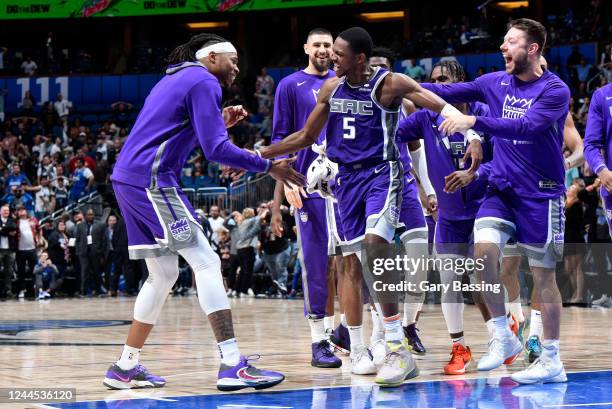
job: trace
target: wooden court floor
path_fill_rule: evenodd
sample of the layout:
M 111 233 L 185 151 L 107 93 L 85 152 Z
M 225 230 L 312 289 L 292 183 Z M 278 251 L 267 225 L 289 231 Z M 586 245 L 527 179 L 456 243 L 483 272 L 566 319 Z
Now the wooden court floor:
M 73 320 L 77 324 L 83 320 L 131 320 L 134 298 L 101 299 L 60 299 L 41 302 L 13 301 L 0 303 L 0 357 L 0 387 L 75 387 L 79 401 L 104 399 L 118 392 L 107 390 L 101 382 L 107 368 L 120 354 L 128 329 L 126 325 L 30 330 L 13 334 L 5 330 L 12 324 L 27 324 L 32 328 L 57 320 Z M 348 357 L 343 356 L 343 366 L 338 369 L 319 369 L 310 366 L 310 341 L 308 324 L 303 316 L 302 300 L 271 300 L 244 298 L 231 300 L 237 336 L 242 354 L 260 353 L 263 357 L 256 365 L 285 373 L 287 379 L 275 390 L 372 383 L 374 377 L 351 375 Z M 154 373 L 167 378 L 167 387 L 154 391 L 156 397 L 220 393 L 215 389 L 216 373 L 219 363 L 218 352 L 207 320 L 200 309 L 197 297 L 168 298 L 159 321 L 141 355 L 141 362 Z M 567 372 L 612 369 L 612 309 L 563 308 L 562 321 L 562 356 Z M 416 380 L 444 379 L 442 368 L 449 358 L 450 346 L 440 306 L 425 306 L 419 325 L 423 342 L 429 351 L 417 360 L 422 375 Z M 482 355 L 487 345 L 486 330 L 475 308 L 466 305 L 466 337 L 476 359 Z M 508 369 L 504 368 L 494 371 L 493 375 L 503 375 L 524 367 L 526 362 L 520 359 Z M 486 377 L 487 373 L 476 373 L 475 364 L 467 374 L 456 379 Z M 364 314 L 366 325 L 366 340 L 370 333 L 369 314 Z

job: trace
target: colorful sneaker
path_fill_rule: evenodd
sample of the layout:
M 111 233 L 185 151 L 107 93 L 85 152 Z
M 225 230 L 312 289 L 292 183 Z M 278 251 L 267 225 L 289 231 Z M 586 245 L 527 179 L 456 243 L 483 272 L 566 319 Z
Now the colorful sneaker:
M 344 325 L 340 324 L 337 327 L 330 336 L 329 340 L 331 345 L 341 352 L 348 355 L 351 351 L 350 344 L 350 338 L 348 329 Z
M 469 347 L 456 343 L 453 347 L 451 354 L 451 358 L 448 364 L 444 366 L 444 373 L 447 375 L 459 375 L 464 374 L 471 361 L 472 357 L 471 351 Z
M 419 355 L 423 355 L 427 352 L 421 341 L 417 333 L 419 331 L 416 327 L 416 322 L 406 327 L 403 327 L 404 333 L 413 354 Z
M 111 365 L 107 371 L 103 384 L 109 388 L 117 390 L 125 389 L 148 388 L 158 388 L 163 387 L 166 383 L 166 379 L 150 374 L 146 368 L 139 364 L 127 371 L 122 369 L 116 364 Z
M 519 323 L 514 314 L 510 314 L 510 318 L 513 324 L 509 325 L 510 329 L 515 336 L 520 340 L 519 331 Z M 509 357 L 504 361 L 504 365 L 511 365 L 518 357 L 518 353 L 517 355 Z M 521 344 L 522 346 L 522 341 Z
M 229 366 L 222 363 L 219 370 L 218 375 L 217 388 L 222 391 L 234 391 L 249 387 L 252 387 L 258 390 L 272 387 L 282 382 L 285 378 L 283 374 L 276 372 L 258 369 L 250 364 L 251 360 L 259 359 L 260 355 L 251 355 L 247 357 L 241 356 L 238 364 L 234 366 Z
M 540 356 L 542 352 L 542 345 L 540 340 L 538 336 L 534 335 L 534 336 L 529 337 L 525 345 L 525 349 L 528 356 L 529 363 L 534 363 Z
M 419 375 L 419 371 L 415 361 L 411 354 L 410 347 L 405 338 L 403 342 L 387 342 L 388 353 L 381 367 L 378 371 L 375 382 L 382 387 L 393 387 L 401 385 L 404 380 L 413 378 Z
M 323 340 L 317 343 L 312 343 L 312 356 L 311 365 L 315 367 L 324 368 L 338 368 L 342 366 L 342 361 L 337 357 L 334 354 L 331 346 L 327 340 Z
M 540 357 L 526 369 L 516 373 L 511 376 L 511 379 L 516 382 L 523 384 L 544 383 L 559 383 L 566 382 L 567 378 L 563 364 L 559 359 L 555 360 L 548 359 L 545 357 Z
M 489 342 L 488 351 L 478 362 L 478 371 L 489 371 L 497 368 L 512 358 L 516 359 L 516 356 L 523 350 L 522 345 L 514 334 L 507 337 L 495 337 Z

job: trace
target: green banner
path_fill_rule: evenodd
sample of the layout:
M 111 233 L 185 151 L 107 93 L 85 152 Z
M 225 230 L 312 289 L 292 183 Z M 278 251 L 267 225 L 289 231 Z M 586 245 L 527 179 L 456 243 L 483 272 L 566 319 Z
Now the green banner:
M 0 19 L 70 18 L 105 17 L 119 17 L 197 13 L 262 10 L 308 7 L 388 2 L 398 0 L 0 0 Z

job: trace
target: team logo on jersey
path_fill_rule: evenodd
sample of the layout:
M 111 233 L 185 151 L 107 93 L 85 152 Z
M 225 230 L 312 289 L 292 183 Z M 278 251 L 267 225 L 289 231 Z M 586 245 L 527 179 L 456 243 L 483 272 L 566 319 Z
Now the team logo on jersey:
M 510 118 L 514 119 L 523 117 L 527 111 L 531 106 L 533 102 L 533 98 L 528 100 L 524 98 L 519 99 L 513 96 L 506 94 L 503 106 L 503 118 Z
M 313 89 L 311 90 L 312 92 L 316 103 L 318 100 L 318 96 L 320 89 Z
M 450 146 L 452 154 L 456 156 L 465 154 L 465 147 L 464 142 L 450 142 Z
M 359 101 L 355 100 L 343 99 L 332 98 L 330 101 L 330 110 L 331 112 L 347 114 L 360 115 L 374 115 L 372 110 L 373 106 L 373 101 Z
M 390 223 L 394 225 L 398 223 L 399 217 L 399 208 L 395 204 L 391 204 L 389 207 L 388 218 Z
M 178 241 L 185 241 L 189 239 L 191 235 L 191 230 L 189 222 L 187 218 L 184 218 L 168 224 L 171 233 L 174 239 Z
M 299 211 L 299 215 L 300 219 L 303 223 L 306 223 L 308 220 L 308 213 L 305 211 Z

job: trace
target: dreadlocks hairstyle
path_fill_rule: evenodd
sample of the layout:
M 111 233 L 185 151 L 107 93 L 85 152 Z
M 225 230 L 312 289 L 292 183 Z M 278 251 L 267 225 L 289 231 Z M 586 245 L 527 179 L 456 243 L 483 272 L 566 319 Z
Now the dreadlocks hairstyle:
M 389 62 L 391 66 L 390 68 L 392 69 L 394 64 L 397 57 L 396 53 L 392 50 L 386 47 L 377 46 L 372 49 L 372 57 L 377 57 L 386 58 Z
M 170 65 L 178 64 L 184 62 L 191 61 L 195 61 L 195 53 L 202 47 L 214 44 L 229 41 L 215 34 L 204 33 L 192 37 L 189 41 L 176 47 L 170 54 L 167 59 L 167 64 Z
M 439 62 L 433 66 L 433 68 L 440 67 L 441 71 L 446 75 L 454 82 L 464 82 L 466 79 L 466 74 L 461 64 L 454 60 L 445 60 Z

